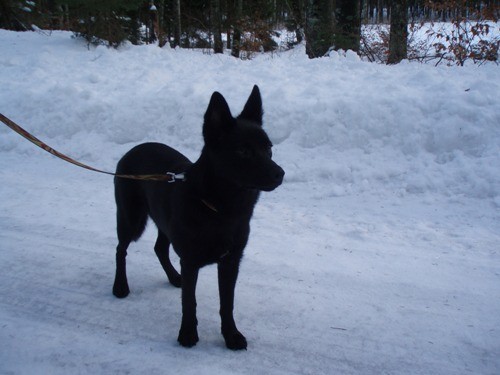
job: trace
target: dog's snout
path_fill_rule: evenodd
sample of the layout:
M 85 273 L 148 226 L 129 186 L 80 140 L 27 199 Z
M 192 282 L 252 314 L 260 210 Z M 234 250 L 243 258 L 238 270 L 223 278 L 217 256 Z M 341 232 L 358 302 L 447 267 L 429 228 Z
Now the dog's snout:
M 285 173 L 284 171 L 281 167 L 277 166 L 277 168 L 274 174 L 274 180 L 278 185 L 282 183 Z
M 283 178 L 285 175 L 285 171 L 278 165 L 276 165 L 276 166 L 273 170 L 270 176 L 272 180 L 272 189 L 275 189 L 282 184 L 283 180 Z
M 275 189 L 282 184 L 284 177 L 285 173 L 283 169 L 278 165 L 273 162 L 273 167 L 268 169 L 262 184 L 255 185 L 261 190 L 266 191 L 271 191 Z

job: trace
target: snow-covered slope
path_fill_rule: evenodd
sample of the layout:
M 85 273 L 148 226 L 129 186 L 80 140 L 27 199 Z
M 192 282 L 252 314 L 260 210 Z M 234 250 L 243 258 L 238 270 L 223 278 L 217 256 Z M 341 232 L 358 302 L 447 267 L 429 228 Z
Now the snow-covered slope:
M 201 127 L 203 115 L 213 90 L 222 92 L 236 115 L 256 83 L 263 95 L 265 127 L 275 145 L 274 156 L 288 174 L 282 187 L 261 197 L 252 222 L 252 233 L 242 266 L 236 294 L 236 317 L 249 342 L 249 351 L 236 353 L 226 350 L 219 332 L 218 299 L 215 266 L 201 271 L 198 290 L 200 344 L 188 351 L 175 343 L 180 322 L 180 292 L 169 286 L 152 249 L 156 235 L 152 224 L 139 242 L 131 247 L 128 259 L 131 296 L 119 301 L 110 294 L 114 273 L 115 217 L 112 179 L 57 160 L 0 124 L 0 373 L 29 374 L 126 374 L 381 374 L 500 374 L 500 172 L 500 71 L 498 66 L 438 67 L 404 63 L 392 67 L 360 62 L 354 54 L 309 60 L 302 49 L 240 61 L 225 55 L 205 55 L 198 51 L 126 46 L 119 51 L 87 47 L 68 33 L 16 33 L 0 30 L 0 111 L 55 148 L 92 166 L 112 171 L 121 155 L 137 143 L 154 140 L 167 143 L 195 160 L 202 148 Z

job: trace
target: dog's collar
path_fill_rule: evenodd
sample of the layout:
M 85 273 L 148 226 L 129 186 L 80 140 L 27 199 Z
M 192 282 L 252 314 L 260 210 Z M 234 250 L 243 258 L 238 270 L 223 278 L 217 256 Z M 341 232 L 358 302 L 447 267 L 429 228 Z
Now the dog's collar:
M 216 207 L 212 204 L 206 200 L 205 199 L 201 199 L 201 201 L 205 206 L 211 210 L 216 213 L 218 213 L 218 211 Z
M 177 181 L 185 181 L 186 179 L 185 173 L 180 173 L 176 174 L 172 172 L 168 172 L 166 173 L 169 177 L 168 183 L 173 183 Z

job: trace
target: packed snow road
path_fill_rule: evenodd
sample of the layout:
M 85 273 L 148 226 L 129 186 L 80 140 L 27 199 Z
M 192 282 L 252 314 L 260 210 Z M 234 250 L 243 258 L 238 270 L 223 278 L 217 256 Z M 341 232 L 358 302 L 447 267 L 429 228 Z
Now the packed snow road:
M 448 68 L 405 63 L 390 67 L 361 62 L 351 54 L 309 61 L 301 49 L 248 61 L 190 51 L 128 46 L 119 50 L 89 49 L 66 33 L 16 33 L 0 30 L 0 111 L 55 148 L 93 166 L 112 171 L 120 157 L 134 145 L 146 141 L 164 141 L 195 160 L 202 147 L 201 124 L 212 91 L 221 91 L 232 109 L 241 108 L 253 84 L 261 88 L 265 112 L 264 125 L 274 144 L 274 157 L 287 172 L 284 184 L 274 192 L 262 194 L 252 221 L 252 231 L 237 284 L 235 318 L 249 342 L 248 351 L 234 353 L 226 349 L 220 331 L 216 267 L 201 270 L 197 292 L 200 342 L 192 349 L 181 348 L 176 341 L 181 315 L 180 290 L 170 286 L 153 251 L 156 231 L 151 223 L 142 239 L 129 248 L 128 267 L 131 296 L 121 301 L 112 296 L 116 240 L 113 186 L 111 177 L 89 172 L 54 158 L 0 125 L 0 373 L 11 374 L 237 374 L 500 374 L 500 250 L 500 173 L 500 139 L 499 68 L 495 66 Z

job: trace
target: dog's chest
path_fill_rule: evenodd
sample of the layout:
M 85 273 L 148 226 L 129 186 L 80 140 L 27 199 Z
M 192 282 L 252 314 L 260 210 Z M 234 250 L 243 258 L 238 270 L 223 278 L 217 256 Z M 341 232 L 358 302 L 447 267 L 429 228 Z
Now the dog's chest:
M 175 240 L 173 242 L 174 248 L 180 257 L 188 261 L 196 261 L 200 266 L 217 262 L 222 259 L 230 256 L 241 257 L 244 248 L 247 242 L 249 234 L 249 222 L 243 220 L 219 218 L 215 216 L 201 220 L 194 220 L 183 225 L 175 231 L 178 235 L 174 235 Z

